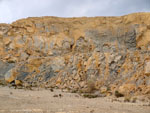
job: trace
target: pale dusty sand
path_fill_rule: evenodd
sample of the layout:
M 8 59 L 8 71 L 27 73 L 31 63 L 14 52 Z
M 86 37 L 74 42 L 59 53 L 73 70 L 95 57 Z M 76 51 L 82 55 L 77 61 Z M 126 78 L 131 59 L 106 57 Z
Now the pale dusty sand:
M 136 103 L 128 103 L 112 102 L 107 98 L 95 98 L 91 99 L 85 98 L 82 97 L 77 94 L 63 92 L 59 90 L 54 90 L 54 93 L 49 90 L 40 89 L 39 91 L 37 90 L 32 91 L 30 90 L 18 89 L 14 89 L 6 87 L 1 87 L 0 85 L 0 113 L 150 113 L 150 106 L 146 106 L 140 105 Z M 60 93 L 63 97 L 52 97 L 55 95 L 59 95 Z

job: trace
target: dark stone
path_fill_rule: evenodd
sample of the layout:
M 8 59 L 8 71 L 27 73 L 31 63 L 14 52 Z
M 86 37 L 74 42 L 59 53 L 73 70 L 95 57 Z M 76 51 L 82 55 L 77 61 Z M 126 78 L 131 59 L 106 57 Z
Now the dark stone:
M 52 77 L 55 76 L 54 72 L 50 66 L 50 69 L 45 72 L 45 78 L 44 76 L 45 81 L 46 81 Z
M 126 33 L 125 40 L 125 44 L 128 50 L 129 49 L 136 49 L 136 33 L 134 29 L 132 30 L 131 31 Z

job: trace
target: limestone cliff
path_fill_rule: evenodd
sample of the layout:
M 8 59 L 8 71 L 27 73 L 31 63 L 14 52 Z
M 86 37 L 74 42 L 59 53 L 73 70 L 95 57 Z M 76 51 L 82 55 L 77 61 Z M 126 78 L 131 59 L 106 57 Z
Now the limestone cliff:
M 19 84 L 21 80 L 24 86 L 26 85 L 48 87 L 54 87 L 74 89 L 80 90 L 84 89 L 91 90 L 88 85 L 92 83 L 95 90 L 99 90 L 102 94 L 102 89 L 106 88 L 106 92 L 112 92 L 118 91 L 125 95 L 133 95 L 150 94 L 150 13 L 136 13 L 119 17 L 95 17 L 69 18 L 47 17 L 38 17 L 23 19 L 17 21 L 10 24 L 0 24 L 0 70 L 0 78 L 2 82 L 5 79 L 8 83 L 16 82 L 14 83 Z

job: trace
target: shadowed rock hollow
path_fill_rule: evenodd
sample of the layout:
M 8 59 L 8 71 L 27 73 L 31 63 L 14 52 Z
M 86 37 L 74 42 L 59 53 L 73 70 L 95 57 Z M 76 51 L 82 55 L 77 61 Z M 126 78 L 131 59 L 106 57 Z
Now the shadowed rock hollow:
M 116 91 L 124 95 L 150 95 L 150 13 L 136 13 L 119 17 L 93 17 L 89 18 L 85 17 L 79 18 L 69 18 L 47 17 L 38 17 L 23 19 L 17 21 L 11 24 L 0 24 L 0 80 L 1 84 L 5 82 L 12 84 L 13 82 L 17 85 L 22 84 L 23 86 L 52 87 L 65 88 L 85 92 L 91 92 L 95 90 L 107 95 L 113 94 Z

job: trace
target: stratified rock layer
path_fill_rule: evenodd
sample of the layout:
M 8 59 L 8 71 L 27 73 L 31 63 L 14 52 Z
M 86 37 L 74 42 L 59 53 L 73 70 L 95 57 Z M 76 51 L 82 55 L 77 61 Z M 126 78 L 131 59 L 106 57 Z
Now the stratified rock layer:
M 81 18 L 66 18 L 48 17 L 32 18 L 22 19 L 10 24 L 0 24 L 0 63 L 0 77 L 2 77 L 9 83 L 17 81 L 22 81 L 23 85 L 27 85 L 49 87 L 70 88 L 68 89 L 87 91 L 98 90 L 103 93 L 108 91 L 112 93 L 116 91 L 125 95 L 141 95 L 150 94 L 150 13 L 138 13 L 119 17 L 95 17 L 89 18 L 85 17 Z M 7 66 L 7 68 L 3 70 L 3 66 Z

